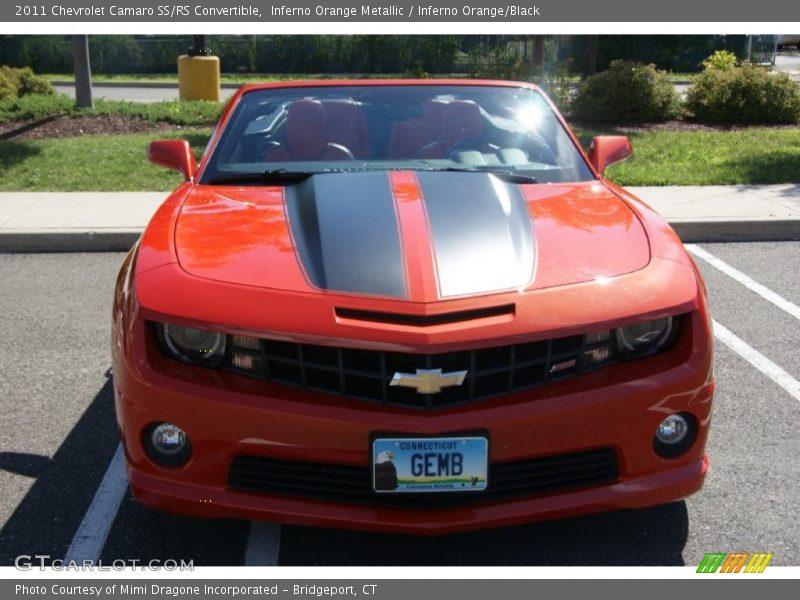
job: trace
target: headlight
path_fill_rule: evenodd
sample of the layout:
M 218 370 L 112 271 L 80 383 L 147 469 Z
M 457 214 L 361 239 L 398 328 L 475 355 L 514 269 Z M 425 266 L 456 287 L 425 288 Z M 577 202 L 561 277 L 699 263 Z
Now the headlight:
M 167 354 L 181 361 L 193 364 L 214 367 L 219 366 L 225 354 L 226 338 L 224 334 L 212 332 L 200 329 L 170 324 L 161 324 L 157 326 L 162 347 Z
M 624 359 L 632 359 L 650 355 L 658 352 L 674 339 L 673 334 L 676 330 L 674 319 L 671 316 L 643 323 L 618 328 L 615 333 L 617 346 L 620 356 Z

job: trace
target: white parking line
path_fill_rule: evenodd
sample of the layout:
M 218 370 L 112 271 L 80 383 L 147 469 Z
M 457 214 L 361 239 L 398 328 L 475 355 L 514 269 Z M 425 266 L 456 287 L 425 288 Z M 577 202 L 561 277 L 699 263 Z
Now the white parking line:
M 775 363 L 759 352 L 718 322 L 713 321 L 715 337 L 746 360 L 752 365 L 776 383 L 795 399 L 800 401 L 800 382 Z
M 278 565 L 280 543 L 281 527 L 277 524 L 253 521 L 250 525 L 250 530 L 245 555 L 245 566 L 273 566 Z
M 96 562 L 99 558 L 127 488 L 128 482 L 124 464 L 124 453 L 120 442 L 89 507 L 68 549 L 64 558 L 65 563 L 89 561 Z
M 744 273 L 736 269 L 702 248 L 693 244 L 686 244 L 685 247 L 687 251 L 703 260 L 718 270 L 727 275 L 787 313 L 800 320 L 800 307 L 761 284 L 757 282 Z

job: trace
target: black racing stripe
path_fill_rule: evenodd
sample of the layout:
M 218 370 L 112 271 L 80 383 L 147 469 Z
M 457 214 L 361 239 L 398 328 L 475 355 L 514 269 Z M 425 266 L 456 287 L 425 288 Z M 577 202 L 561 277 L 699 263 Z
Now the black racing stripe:
M 285 188 L 285 199 L 292 233 L 298 256 L 312 284 L 318 288 L 342 292 L 402 298 L 406 297 L 406 284 L 395 207 L 389 179 L 386 173 L 337 173 L 315 175 L 298 184 Z
M 507 183 L 488 173 L 432 172 L 417 173 L 430 225 L 441 297 L 483 293 L 523 287 L 529 283 L 533 275 L 534 255 L 533 225 L 523 196 L 517 185 Z

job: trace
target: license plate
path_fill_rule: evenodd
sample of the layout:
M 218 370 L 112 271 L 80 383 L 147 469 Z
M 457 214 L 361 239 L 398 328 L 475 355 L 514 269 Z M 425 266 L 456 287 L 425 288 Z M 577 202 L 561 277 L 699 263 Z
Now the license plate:
M 445 437 L 441 438 L 379 438 L 374 440 L 372 445 L 373 489 L 378 493 L 459 492 L 472 492 L 484 490 L 487 486 L 488 440 L 484 437 Z

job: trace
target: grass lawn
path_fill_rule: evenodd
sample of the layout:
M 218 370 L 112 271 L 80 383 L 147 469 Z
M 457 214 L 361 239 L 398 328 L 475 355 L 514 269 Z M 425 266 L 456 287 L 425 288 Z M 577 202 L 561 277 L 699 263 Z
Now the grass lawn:
M 199 155 L 211 134 L 211 129 L 182 130 L 171 135 L 162 133 L 158 134 L 104 135 L 54 139 L 14 141 L 0 141 L 0 191 L 150 191 L 171 190 L 182 180 L 177 172 L 153 165 L 146 160 L 145 151 L 149 142 L 155 139 L 178 137 L 189 140 Z
M 628 160 L 608 168 L 608 176 L 622 185 L 717 185 L 740 184 L 772 184 L 800 182 L 800 128 L 753 128 L 730 131 L 650 131 L 639 133 L 628 133 L 635 151 Z M 617 130 L 595 131 L 576 130 L 582 142 L 587 148 L 592 136 L 602 134 L 621 134 Z
M 623 185 L 688 185 L 792 183 L 800 181 L 800 128 L 750 128 L 736 131 L 651 131 L 630 134 L 634 147 L 634 155 L 627 161 L 609 168 L 609 177 Z M 178 174 L 150 164 L 145 159 L 145 148 L 151 140 L 170 136 L 162 133 L 33 140 L 0 141 L 0 191 L 164 191 L 172 189 L 181 179 Z M 199 154 L 205 145 L 211 130 L 206 127 L 171 133 L 172 137 L 187 138 Z M 620 133 L 612 129 L 603 131 L 577 130 L 582 142 L 587 145 L 593 135 Z

